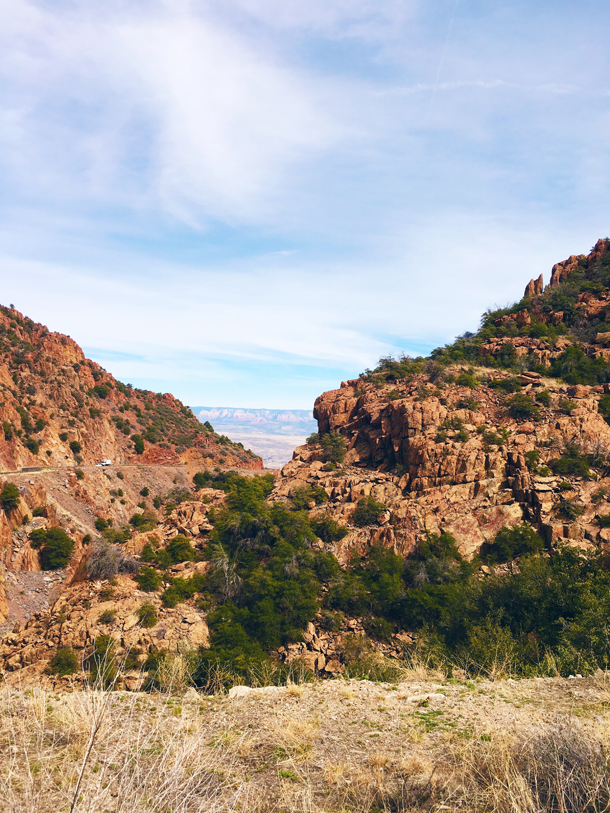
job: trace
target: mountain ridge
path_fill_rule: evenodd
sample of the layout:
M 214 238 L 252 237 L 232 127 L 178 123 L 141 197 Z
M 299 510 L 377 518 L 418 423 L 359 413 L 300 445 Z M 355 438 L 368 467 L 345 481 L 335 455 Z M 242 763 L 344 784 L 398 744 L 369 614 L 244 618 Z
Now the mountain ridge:
M 318 397 L 313 408 L 319 427 L 274 480 L 270 474 L 250 481 L 228 472 L 184 470 L 180 506 L 167 494 L 164 517 L 149 514 L 151 530 L 129 534 L 123 542 L 141 574 L 137 577 L 167 632 L 157 637 L 136 629 L 128 640 L 160 658 L 169 656 L 179 637 L 177 604 L 195 626 L 200 670 L 214 658 L 226 662 L 234 680 L 252 680 L 243 660 L 270 658 L 277 675 L 295 663 L 322 675 L 385 673 L 387 658 L 401 658 L 418 646 L 430 657 L 461 658 L 460 662 L 492 670 L 500 641 L 505 656 L 521 674 L 592 672 L 610 658 L 609 642 L 598 634 L 599 618 L 610 613 L 610 379 L 610 240 L 600 240 L 591 252 L 556 264 L 546 289 L 541 278 L 528 283 L 525 296 L 511 307 L 485 312 L 478 332 L 467 333 L 424 358 L 383 358 L 375 368 Z M 115 601 L 115 626 L 98 614 L 108 587 L 87 577 L 91 553 L 82 540 L 67 570 L 71 588 L 49 611 L 37 613 L 0 644 L 0 658 L 10 672 L 37 678 L 59 643 L 85 655 L 101 636 L 131 630 L 139 596 L 131 576 L 125 574 Z M 30 570 L 40 566 L 25 516 L 43 494 L 23 487 L 19 509 L 5 517 L 6 541 Z M 130 501 L 136 501 L 141 480 L 130 483 Z M 61 520 L 49 509 L 47 526 Z M 174 549 L 183 551 L 185 560 L 172 559 Z M 122 544 L 105 530 L 106 541 Z M 64 614 L 74 622 L 62 627 Z

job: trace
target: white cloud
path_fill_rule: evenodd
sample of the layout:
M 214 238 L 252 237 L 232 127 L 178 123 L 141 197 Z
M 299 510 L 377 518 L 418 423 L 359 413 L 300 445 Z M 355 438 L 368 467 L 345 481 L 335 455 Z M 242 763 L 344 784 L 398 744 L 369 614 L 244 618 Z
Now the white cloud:
M 200 386 L 205 379 L 224 386 L 238 364 L 277 369 L 265 385 L 276 392 L 302 375 L 319 382 L 321 368 L 355 374 L 385 352 L 444 341 L 475 326 L 484 307 L 517 299 L 527 281 L 569 254 L 585 250 L 604 232 L 609 172 L 605 39 L 596 44 L 585 14 L 545 4 L 525 15 L 521 5 L 456 6 L 454 0 L 430 4 L 407 0 L 226 0 L 117 0 L 95 4 L 80 0 L 5 0 L 0 6 L 0 168 L 3 174 L 0 243 L 3 295 L 33 317 L 108 355 L 123 375 Z
M 16 182 L 48 194 L 110 200 L 116 204 L 159 206 L 194 223 L 203 215 L 230 220 L 260 218 L 260 209 L 269 204 L 291 165 L 308 160 L 336 143 L 343 133 L 317 91 L 302 73 L 279 63 L 236 32 L 179 7 L 149 3 L 145 14 L 121 10 L 112 15 L 105 8 L 43 11 L 25 0 L 13 0 L 5 14 L 6 27 L 0 37 L 4 52 L 0 72 L 13 91 L 2 113 L 6 124 L 4 143 Z

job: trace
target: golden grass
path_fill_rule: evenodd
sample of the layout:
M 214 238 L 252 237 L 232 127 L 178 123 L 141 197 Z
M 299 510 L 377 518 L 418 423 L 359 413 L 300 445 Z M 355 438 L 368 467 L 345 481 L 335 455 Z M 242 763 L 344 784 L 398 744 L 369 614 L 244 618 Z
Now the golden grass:
M 15 813 L 329 813 L 410 813 L 414 811 L 476 813 L 599 813 L 610 808 L 608 684 L 605 677 L 580 681 L 550 680 L 478 683 L 476 689 L 446 681 L 438 694 L 430 677 L 422 683 L 399 686 L 340 681 L 255 692 L 240 700 L 199 695 L 143 694 L 88 689 L 57 694 L 39 688 L 29 691 L 0 689 L 0 810 Z M 431 700 L 408 700 L 417 695 Z

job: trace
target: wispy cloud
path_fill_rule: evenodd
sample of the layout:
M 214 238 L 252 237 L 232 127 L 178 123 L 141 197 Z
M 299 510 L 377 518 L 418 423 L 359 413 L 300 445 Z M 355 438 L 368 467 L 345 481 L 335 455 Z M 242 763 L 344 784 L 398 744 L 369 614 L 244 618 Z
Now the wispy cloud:
M 198 403 L 230 403 L 229 395 L 250 400 L 236 405 L 308 407 L 317 387 L 333 386 L 394 350 L 421 350 L 475 326 L 484 307 L 518 298 L 527 280 L 606 233 L 610 170 L 606 29 L 610 13 L 593 0 L 574 6 L 549 2 L 478 5 L 414 0 L 251 0 L 134 0 L 92 4 L 83 0 L 5 0 L 0 6 L 0 262 L 3 296 L 37 319 L 73 335 L 125 378 L 173 390 Z

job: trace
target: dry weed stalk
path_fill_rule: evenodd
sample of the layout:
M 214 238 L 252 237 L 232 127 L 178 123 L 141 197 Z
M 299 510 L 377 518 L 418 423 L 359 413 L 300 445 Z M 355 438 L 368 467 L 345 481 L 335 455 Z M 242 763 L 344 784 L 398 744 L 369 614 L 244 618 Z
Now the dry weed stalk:
M 210 813 L 238 800 L 241 790 L 227 779 L 233 761 L 230 751 L 219 746 L 210 746 L 195 714 L 185 717 L 167 696 L 150 698 L 135 694 L 123 696 L 113 691 L 103 692 L 90 688 L 82 692 L 58 696 L 42 691 L 28 692 L 6 689 L 0 693 L 0 738 L 8 755 L 0 770 L 0 794 L 2 809 L 16 813 L 54 813 L 58 810 L 70 810 L 76 813 L 98 813 L 108 810 L 124 813 L 142 811 L 188 813 Z
M 607 751 L 603 743 L 582 728 L 573 720 L 551 724 L 540 732 L 516 740 L 505 737 L 489 742 L 474 741 L 459 753 L 454 778 L 458 780 L 451 798 L 444 803 L 453 802 L 454 808 L 489 813 L 597 813 L 610 809 L 610 771 Z

